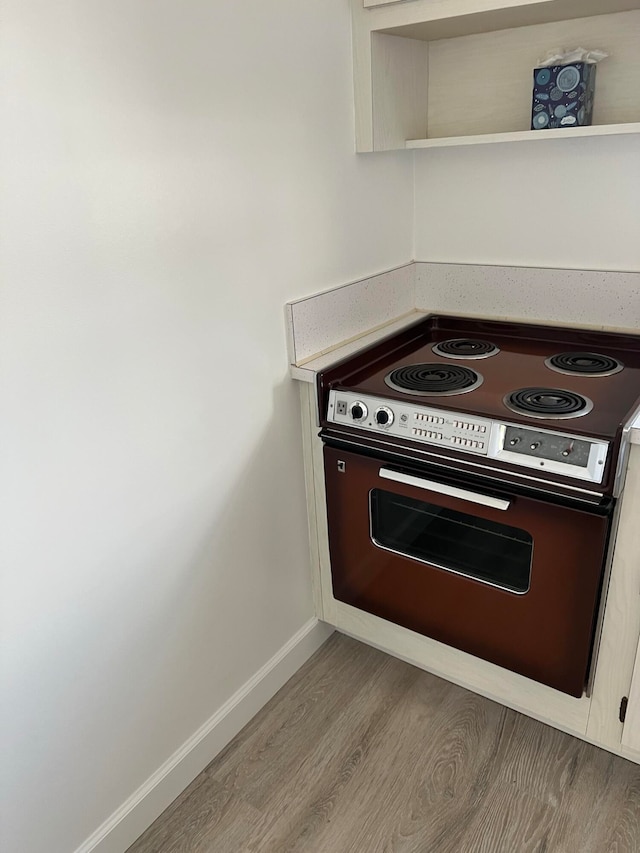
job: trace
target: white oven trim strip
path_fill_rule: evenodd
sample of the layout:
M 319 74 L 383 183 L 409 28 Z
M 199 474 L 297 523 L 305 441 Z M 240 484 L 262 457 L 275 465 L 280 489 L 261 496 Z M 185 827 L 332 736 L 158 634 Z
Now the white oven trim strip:
M 378 474 L 382 478 L 456 498 L 500 510 L 508 510 L 511 501 L 481 494 L 434 481 L 409 475 L 381 467 Z

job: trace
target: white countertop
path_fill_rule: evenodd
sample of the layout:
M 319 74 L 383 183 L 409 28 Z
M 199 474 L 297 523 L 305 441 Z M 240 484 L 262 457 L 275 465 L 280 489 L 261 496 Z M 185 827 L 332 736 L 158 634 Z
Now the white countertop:
M 294 379 L 314 383 L 317 373 L 364 348 L 376 343 L 384 338 L 401 330 L 427 316 L 427 312 L 414 310 L 402 316 L 378 326 L 371 330 L 331 348 L 322 353 L 298 363 L 290 365 L 290 374 Z

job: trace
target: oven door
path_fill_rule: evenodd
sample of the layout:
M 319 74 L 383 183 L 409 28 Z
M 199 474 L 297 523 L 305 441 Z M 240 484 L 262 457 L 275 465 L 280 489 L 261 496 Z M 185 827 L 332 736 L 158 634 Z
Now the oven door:
M 324 446 L 331 567 L 334 598 L 574 696 L 581 696 L 586 681 L 610 523 L 609 517 L 590 510 L 543 499 L 446 481 L 425 466 L 418 469 L 331 447 Z

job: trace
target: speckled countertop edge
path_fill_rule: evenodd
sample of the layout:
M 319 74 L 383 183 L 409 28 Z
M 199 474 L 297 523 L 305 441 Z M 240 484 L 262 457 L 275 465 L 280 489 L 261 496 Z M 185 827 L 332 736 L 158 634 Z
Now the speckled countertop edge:
M 368 331 L 349 340 L 340 343 L 315 356 L 297 364 L 290 365 L 290 375 L 297 380 L 313 383 L 318 372 L 328 368 L 333 364 L 381 340 L 386 337 L 407 327 L 427 316 L 429 312 L 414 310 L 400 317 L 377 326 Z

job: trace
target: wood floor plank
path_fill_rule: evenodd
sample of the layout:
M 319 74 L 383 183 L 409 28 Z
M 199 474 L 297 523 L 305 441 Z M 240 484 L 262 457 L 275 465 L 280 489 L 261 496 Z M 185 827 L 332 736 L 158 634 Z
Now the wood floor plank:
M 333 720 L 334 724 L 318 739 L 307 739 L 308 748 L 302 761 L 291 776 L 282 778 L 278 787 L 272 787 L 266 796 L 261 797 L 264 819 L 256 828 L 249 849 L 262 853 L 314 849 L 320 844 L 322 832 L 333 821 L 336 805 L 349 800 L 348 791 L 361 772 L 368 756 L 375 747 L 376 734 L 385 724 L 389 717 L 415 681 L 416 674 L 412 667 L 399 661 L 381 661 L 377 674 L 358 689 L 354 687 L 351 699 Z
M 514 786 L 506 786 L 500 783 L 491 787 L 486 798 L 479 803 L 470 819 L 460 832 L 455 832 L 441 842 L 439 849 L 444 853 L 512 853 L 579 853 L 580 847 L 566 846 L 576 840 L 567 838 L 568 816 L 560 813 L 552 807 L 544 805 L 540 800 L 521 791 Z
M 629 789 L 639 809 L 640 799 L 633 792 L 633 780 L 640 778 L 639 767 L 606 752 L 524 716 L 516 715 L 515 726 L 504 740 L 499 758 L 501 783 L 512 784 L 516 789 L 567 818 L 564 822 L 566 838 L 558 834 L 557 828 L 550 836 L 555 848 L 572 850 L 578 838 L 581 853 L 601 853 L 603 840 L 595 841 L 599 831 L 610 822 L 612 814 L 618 812 L 620 798 Z
M 594 774 L 601 781 L 608 778 L 611 772 L 612 756 L 564 733 L 522 715 L 515 715 L 513 728 L 503 736 L 500 753 L 496 756 L 500 764 L 500 778 L 506 783 L 510 783 L 546 804 L 555 807 L 559 806 L 577 783 L 585 785 Z M 544 766 L 544 773 L 539 772 Z
M 242 850 L 246 838 L 260 816 L 258 812 L 241 798 L 235 795 L 231 787 L 213 781 L 204 774 L 200 774 L 201 783 L 192 790 L 188 797 L 181 797 L 149 828 L 130 850 L 136 853 L 209 853 L 214 850 Z
M 555 730 L 337 633 L 296 675 L 131 848 L 128 853 L 640 853 L 640 767 Z
M 354 694 L 377 683 L 377 678 L 382 677 L 381 690 L 389 689 L 384 679 L 391 666 L 403 665 L 369 647 L 364 651 L 356 641 L 334 635 L 317 654 L 314 663 L 299 673 L 273 698 L 260 715 L 247 726 L 205 772 L 215 779 L 224 779 L 229 772 L 233 773 L 236 787 L 243 789 L 243 796 L 259 808 L 274 783 L 283 778 L 299 765 L 306 751 L 330 729 L 334 727 L 340 714 L 353 700 Z
M 450 692 L 450 686 L 442 682 L 433 681 L 431 696 L 435 713 L 430 720 L 429 707 L 416 705 L 415 696 L 407 697 L 401 706 L 396 706 L 394 717 L 386 731 L 381 732 L 376 745 L 377 749 L 366 769 L 360 785 L 352 792 L 348 803 L 344 804 L 341 810 L 341 819 L 336 828 L 354 839 L 349 841 L 349 845 L 370 843 L 376 850 L 379 846 L 376 840 L 379 828 L 377 818 L 379 814 L 398 812 L 398 801 L 401 805 L 401 815 L 405 810 L 403 804 L 406 800 L 406 787 L 415 788 L 416 772 L 420 778 L 420 772 L 425 763 L 423 733 L 433 731 L 433 739 L 429 736 L 430 743 L 438 741 L 437 726 L 438 712 L 445 704 Z M 448 775 L 447 768 L 443 765 L 440 774 L 446 789 L 448 781 L 443 780 Z M 402 735 L 403 730 L 414 732 L 414 736 L 408 741 Z M 402 774 L 398 775 L 398 766 L 402 766 Z M 432 800 L 428 793 L 424 799 Z M 451 791 L 443 795 L 449 798 Z
M 512 712 L 431 676 L 420 678 L 405 703 L 397 707 L 393 724 L 388 727 L 364 773 L 360 790 L 352 792 L 350 802 L 344 804 L 342 826 L 335 821 L 333 829 L 334 841 L 341 833 L 345 849 L 379 851 L 417 851 L 437 849 L 450 832 L 450 828 L 463 822 L 491 780 L 491 759 L 504 721 Z
M 606 811 L 602 810 L 597 821 L 592 818 L 591 823 L 592 853 L 638 853 L 640 849 L 640 777 L 637 766 L 627 762 L 616 763 L 614 770 L 615 775 L 609 788 L 608 805 Z

